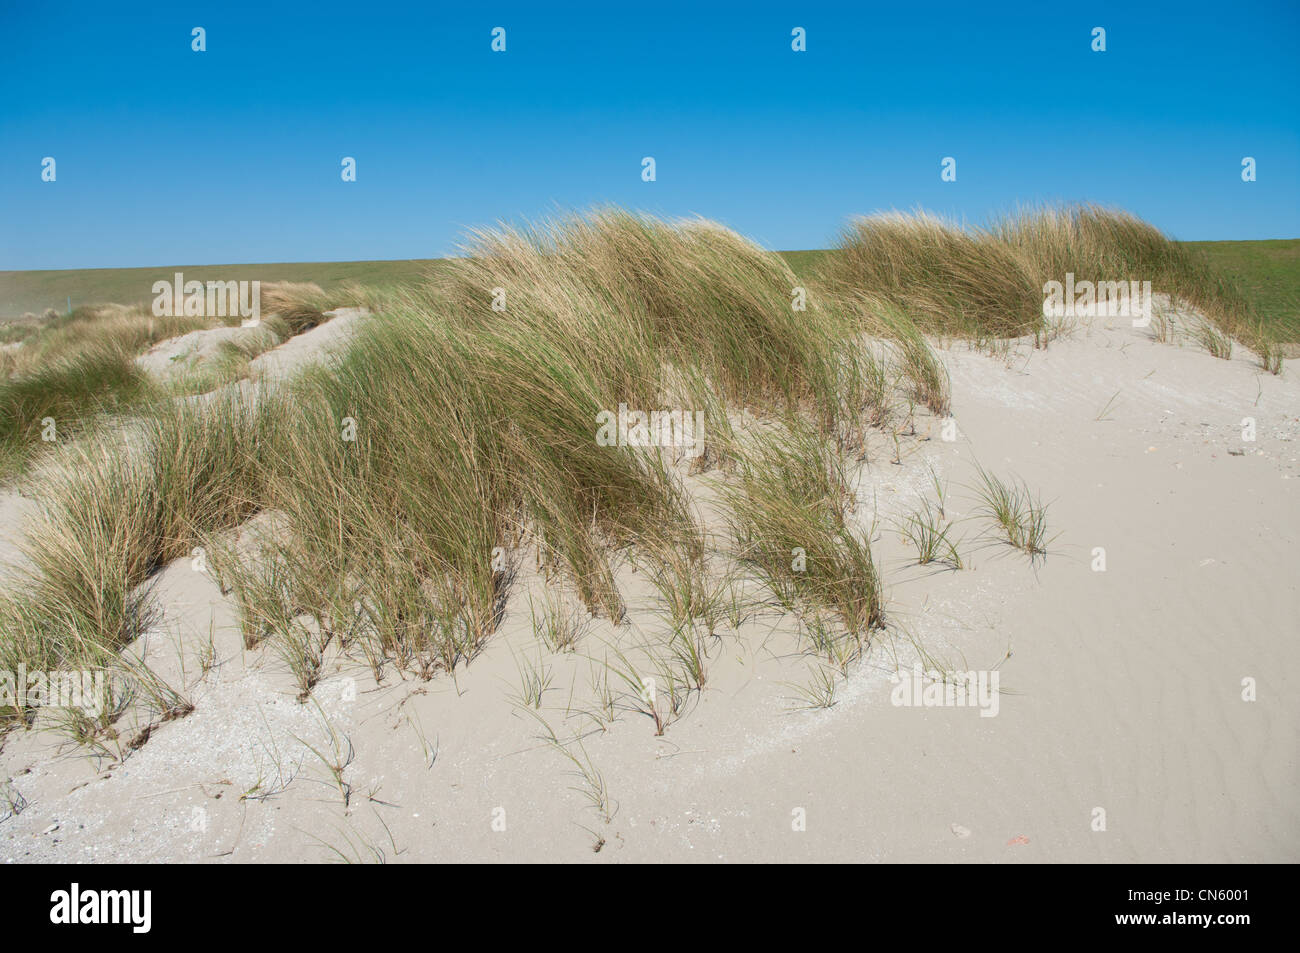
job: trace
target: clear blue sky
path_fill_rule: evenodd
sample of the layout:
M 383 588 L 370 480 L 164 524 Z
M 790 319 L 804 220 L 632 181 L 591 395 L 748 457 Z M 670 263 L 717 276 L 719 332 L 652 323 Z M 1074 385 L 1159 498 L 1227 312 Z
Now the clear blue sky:
M 317 3 L 52 3 L 0 0 L 0 270 L 433 257 L 453 252 L 465 227 L 611 202 L 668 215 L 713 217 L 775 249 L 825 247 L 850 215 L 921 206 L 977 223 L 1022 201 L 1095 200 L 1130 209 L 1181 239 L 1300 238 L 1300 4 L 1289 2 L 1082 3 L 1035 0 L 989 12 L 973 2 L 777 3 L 443 4 Z M 959 160 L 956 183 L 939 181 L 943 156 Z M 343 156 L 357 158 L 358 182 L 340 181 Z M 792 53 L 790 30 L 806 27 L 808 52 Z M 1241 182 L 1241 158 L 1256 157 L 1258 181 Z M 657 158 L 657 182 L 641 181 L 641 157 Z M 494 26 L 508 30 L 505 54 L 489 50 Z M 1089 49 L 1094 26 L 1107 28 L 1107 52 Z M 40 181 L 44 156 L 57 159 L 57 182 Z M 207 30 L 207 52 L 192 53 L 190 30 Z

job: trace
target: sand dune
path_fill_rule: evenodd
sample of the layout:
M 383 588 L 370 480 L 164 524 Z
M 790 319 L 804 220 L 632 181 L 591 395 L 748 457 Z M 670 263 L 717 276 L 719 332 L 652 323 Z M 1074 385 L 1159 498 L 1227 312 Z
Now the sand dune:
M 709 641 L 710 684 L 660 738 L 645 715 L 624 709 L 608 726 L 592 715 L 605 660 L 658 625 L 644 574 L 620 570 L 630 624 L 592 620 L 572 654 L 539 651 L 528 607 L 547 587 L 525 559 L 502 626 L 472 665 L 428 682 L 392 675 L 381 687 L 357 662 L 333 658 L 309 705 L 297 702 L 293 680 L 272 650 L 243 651 L 233 599 L 184 559 L 167 566 L 156 581 L 164 619 L 132 648 L 194 701 L 193 714 L 162 725 L 120 764 L 103 763 L 54 732 L 13 733 L 0 751 L 0 773 L 26 806 L 0 824 L 0 855 L 6 862 L 386 859 L 390 861 L 1294 861 L 1300 858 L 1298 699 L 1285 687 L 1300 658 L 1294 552 L 1300 540 L 1300 393 L 1294 361 L 1273 377 L 1241 356 L 1227 362 L 1116 322 L 995 358 L 960 344 L 939 352 L 951 376 L 955 439 L 943 440 L 939 420 L 923 417 L 896 464 L 879 436 L 857 478 L 857 522 L 877 526 L 873 546 L 883 574 L 890 626 L 851 669 L 831 709 L 790 710 L 810 671 L 790 618 L 771 608 Z M 974 516 L 976 465 L 1022 478 L 1049 502 L 1050 554 L 1036 562 L 983 534 Z M 921 660 L 956 670 L 997 670 L 1002 688 L 994 718 L 968 708 L 895 706 L 892 674 Z M 967 569 L 918 567 L 893 525 L 928 491 L 934 471 L 949 484 L 949 509 L 966 535 Z M 337 319 L 257 359 L 287 373 L 348 331 Z M 528 666 L 548 667 L 552 678 L 537 710 L 512 699 Z M 8 548 L 28 501 L 6 497 L 1 514 Z M 545 743 L 541 718 L 572 750 L 573 762 Z M 348 806 L 326 762 L 342 763 Z M 1243 701 L 1243 678 L 1256 680 L 1257 701 Z M 1257 440 L 1242 441 L 1245 417 L 1255 418 Z M 1105 548 L 1106 571 L 1094 571 L 1096 546 Z M 201 672 L 210 638 L 217 664 Z M 690 478 L 707 498 L 707 477 Z

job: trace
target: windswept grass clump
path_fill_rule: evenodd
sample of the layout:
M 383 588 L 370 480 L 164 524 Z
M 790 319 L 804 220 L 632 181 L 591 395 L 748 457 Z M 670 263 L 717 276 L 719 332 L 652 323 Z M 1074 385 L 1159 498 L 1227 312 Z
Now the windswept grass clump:
M 567 604 L 552 592 L 548 593 L 536 606 L 530 596 L 529 609 L 534 635 L 553 652 L 573 652 L 589 624 L 582 609 Z
M 325 322 L 324 313 L 337 306 L 334 302 L 336 297 L 328 294 L 313 282 L 276 282 L 262 285 L 260 289 L 260 305 L 263 313 L 276 315 L 287 325 L 290 335 L 296 335 Z
M 642 541 L 642 548 L 646 551 L 647 575 L 671 627 L 676 632 L 685 633 L 699 626 L 705 635 L 713 636 L 726 615 L 725 601 L 733 581 L 729 573 L 720 573 L 711 569 L 702 541 L 703 531 L 690 527 L 662 533 Z
M 899 524 L 900 532 L 917 549 L 917 564 L 922 565 L 942 563 L 953 569 L 961 569 L 963 565 L 957 542 L 949 537 L 953 525 L 945 516 L 941 502 L 936 505 L 928 499 L 923 499 L 919 510 L 906 516 Z
M 974 489 L 981 499 L 983 512 L 995 525 L 1005 542 L 1027 554 L 1033 560 L 1046 556 L 1047 537 L 1046 506 L 1034 496 L 1023 482 L 1006 482 L 980 467 L 978 471 L 979 481 Z
M 131 355 L 110 340 L 90 343 L 73 353 L 62 355 L 25 374 L 0 381 L 0 474 L 8 474 L 21 469 L 36 448 L 70 438 L 83 431 L 100 414 L 128 409 L 153 392 L 149 380 L 133 363 Z
M 1211 265 L 1203 253 L 1173 241 L 1151 225 L 1126 212 L 1089 205 L 1032 207 L 997 220 L 988 228 L 963 227 L 923 212 L 907 215 L 894 212 L 856 219 L 845 231 L 835 252 L 824 260 L 818 275 L 832 293 L 843 296 L 863 294 L 885 301 L 905 313 L 924 333 L 986 341 L 1046 332 L 1043 309 L 1047 281 L 1065 282 L 1067 273 L 1091 282 L 1151 282 L 1152 292 L 1171 295 L 1174 303 L 1200 312 L 1222 334 L 1255 349 L 1267 369 L 1277 372 L 1276 337 L 1254 312 L 1239 285 Z
M 783 261 L 721 226 L 703 220 L 671 224 L 617 210 L 601 210 L 586 217 L 561 220 L 542 229 L 478 232 L 469 257 L 447 273 L 445 286 L 454 310 L 486 323 L 527 322 L 535 326 L 557 321 L 590 346 L 589 360 L 601 360 L 597 347 L 616 343 L 602 371 L 618 376 L 630 356 L 653 369 L 649 382 L 655 385 L 661 364 L 698 371 L 697 377 L 733 405 L 806 402 L 826 410 L 844 385 L 845 337 L 855 330 L 847 316 L 813 301 L 808 312 L 794 308 L 794 290 L 801 285 Z M 493 288 L 504 291 L 503 312 L 492 312 Z
M 100 415 L 138 409 L 143 401 L 157 394 L 147 375 L 134 364 L 134 357 L 158 341 L 211 325 L 207 318 L 154 316 L 145 308 L 110 305 L 79 308 L 67 315 L 53 316 L 24 339 L 21 348 L 6 353 L 0 385 L 0 476 L 19 472 L 39 448 L 60 443 L 87 431 Z
M 882 588 L 867 538 L 850 526 L 846 513 L 854 498 L 840 458 L 824 439 L 798 420 L 788 420 L 752 440 L 741 452 L 738 484 L 723 487 L 742 559 L 752 567 L 786 609 L 802 611 L 816 619 L 824 609 L 836 613 L 842 625 L 859 643 L 884 622 Z
M 263 495 L 260 444 L 269 432 L 270 400 L 253 406 L 232 394 L 200 404 L 185 402 L 160 406 L 129 433 L 100 437 L 67 448 L 55 458 L 42 477 L 40 510 L 34 515 L 23 549 L 29 565 L 25 573 L 9 585 L 0 612 L 0 650 L 19 652 L 29 668 L 92 668 L 146 631 L 153 617 L 146 582 L 160 565 L 188 554 L 199 534 L 240 523 Z
M 360 307 L 373 311 L 381 308 L 385 295 L 354 281 L 347 281 L 327 292 L 314 282 L 284 282 L 263 283 L 260 287 L 260 302 L 262 313 L 276 317 L 283 323 L 285 332 L 282 337 L 296 336 L 325 322 L 327 313 L 343 307 Z
M 987 335 L 1013 337 L 1031 333 L 1042 324 L 1042 283 L 1030 271 L 1024 258 L 992 233 L 979 229 L 965 229 L 922 211 L 909 216 L 894 212 L 856 219 L 842 235 L 835 254 L 827 259 L 819 277 L 836 293 L 861 292 L 882 299 L 908 315 L 924 333 L 968 337 Z
M 1203 255 L 1168 238 L 1156 228 L 1127 212 L 1089 204 L 1026 209 L 996 221 L 991 233 L 1026 259 L 1039 288 L 1048 280 L 1064 281 L 1068 271 L 1079 280 L 1126 282 L 1151 281 L 1154 292 L 1167 294 L 1200 312 L 1227 334 L 1240 337 L 1250 332 L 1251 310 L 1245 295 L 1226 275 L 1211 267 Z
M 926 407 L 937 416 L 947 416 L 951 409 L 950 383 L 946 369 L 917 324 L 903 311 L 892 305 L 864 301 L 862 311 L 874 317 L 879 333 L 889 344 L 895 355 L 895 364 L 908 384 L 907 392 L 910 399 Z
M 1210 354 L 1215 357 L 1226 360 L 1231 358 L 1233 347 L 1233 338 L 1219 329 L 1216 325 L 1209 321 L 1201 320 L 1195 327 L 1193 333 L 1195 340 Z M 1267 369 L 1272 369 L 1268 366 L 1270 361 L 1274 361 L 1272 346 L 1268 346 L 1261 354 Z

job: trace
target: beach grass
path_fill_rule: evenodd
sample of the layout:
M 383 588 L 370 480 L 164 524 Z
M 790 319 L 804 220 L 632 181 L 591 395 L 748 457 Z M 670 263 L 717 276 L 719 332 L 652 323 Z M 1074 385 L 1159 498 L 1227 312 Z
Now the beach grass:
M 884 216 L 854 223 L 836 254 L 808 263 L 816 280 L 721 225 L 602 209 L 530 227 L 476 231 L 462 256 L 408 284 L 383 290 L 298 283 L 263 291 L 291 334 L 310 328 L 340 299 L 372 310 L 342 353 L 281 385 L 258 380 L 193 398 L 139 397 L 120 426 L 60 445 L 34 482 L 42 507 L 25 545 L 30 570 L 0 601 L 0 658 L 50 668 L 100 662 L 137 638 L 157 617 L 149 586 L 158 570 L 203 544 L 242 612 L 245 643 L 279 652 L 303 699 L 310 699 L 330 648 L 361 657 L 380 682 L 395 670 L 428 679 L 473 661 L 502 623 L 521 561 L 531 556 L 547 582 L 573 594 L 582 613 L 620 625 L 628 612 L 618 575 L 628 559 L 646 566 L 670 626 L 635 665 L 622 653 L 611 670 L 661 734 L 708 681 L 708 640 L 729 616 L 738 627 L 737 572 L 761 583 L 771 605 L 796 615 L 808 646 L 843 672 L 885 622 L 885 594 L 851 477 L 873 428 L 897 434 L 919 411 L 942 417 L 951 409 L 947 376 L 930 337 L 1004 337 L 1041 331 L 1042 277 L 1062 268 L 1146 268 L 1188 281 L 1175 291 L 1196 302 L 1221 336 L 1247 335 L 1238 297 L 1150 227 L 1121 215 L 1086 209 L 1028 212 L 984 231 L 961 230 L 932 217 Z M 1046 551 L 1046 510 L 1027 487 L 982 473 L 979 493 L 1001 537 L 1036 560 Z M 678 421 L 702 419 L 699 441 L 650 440 L 609 426 L 628 409 L 676 411 Z M 938 503 L 908 524 L 921 562 L 962 563 L 948 537 L 941 490 Z M 104 394 L 129 395 L 133 351 L 155 333 L 123 332 L 105 368 Z M 724 510 L 725 539 L 705 539 L 690 479 L 707 474 Z M 584 619 L 556 609 L 532 616 L 551 650 L 572 649 Z M 251 547 L 225 544 L 220 535 L 260 513 L 266 518 Z M 527 705 L 540 704 L 544 663 L 520 671 Z M 65 353 L 8 380 L 17 387 L 73 358 Z M 77 321 L 53 320 L 39 335 L 65 334 Z M 646 673 L 659 685 L 655 700 L 640 698 Z M 83 390 L 72 392 L 77 409 L 94 407 Z M 35 404 L 15 438 L 29 439 Z

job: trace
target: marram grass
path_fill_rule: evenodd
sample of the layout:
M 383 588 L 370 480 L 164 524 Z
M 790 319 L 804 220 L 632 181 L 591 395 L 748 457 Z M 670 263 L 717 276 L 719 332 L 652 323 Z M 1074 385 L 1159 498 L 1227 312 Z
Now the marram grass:
M 904 405 L 949 413 L 947 373 L 928 340 L 933 336 L 1003 338 L 1042 330 L 1042 284 L 1062 270 L 1149 279 L 1198 307 L 1224 336 L 1250 335 L 1251 321 L 1233 292 L 1142 222 L 1086 207 L 1024 213 L 983 231 L 960 229 L 927 216 L 886 216 L 856 222 L 819 277 L 800 279 L 778 258 L 719 225 L 703 221 L 667 222 L 610 208 L 528 229 L 499 228 L 474 234 L 464 256 L 418 285 L 378 295 L 350 288 L 350 299 L 374 311 L 343 354 L 276 389 L 257 381 L 192 400 L 141 400 L 126 426 L 86 436 L 57 452 L 35 481 L 43 506 L 26 546 L 31 570 L 0 599 L 0 662 L 74 666 L 102 660 L 139 636 L 156 618 L 148 586 L 156 570 L 203 544 L 242 611 L 246 642 L 278 651 L 306 699 L 331 647 L 363 657 L 381 680 L 396 668 L 429 677 L 474 659 L 501 622 L 520 560 L 528 558 L 577 597 L 585 612 L 621 621 L 626 611 L 616 571 L 630 553 L 648 567 L 671 630 L 660 655 L 644 664 L 666 687 L 652 714 L 660 731 L 707 678 L 708 637 L 731 616 L 740 572 L 759 582 L 771 600 L 798 614 L 809 645 L 843 669 L 885 619 L 883 588 L 847 473 L 865 454 L 865 431 L 896 425 Z M 685 460 L 677 448 L 601 445 L 595 438 L 598 415 L 622 406 L 700 410 L 706 422 L 702 455 Z M 1038 557 L 1045 546 L 1041 506 L 1020 487 L 989 480 L 984 483 L 989 510 L 1009 542 Z M 263 291 L 290 333 L 312 325 L 335 300 L 311 286 Z M 719 550 L 697 522 L 688 476 L 713 468 L 730 534 Z M 220 542 L 222 532 L 265 511 L 272 527 L 241 552 Z M 550 619 L 551 642 L 569 647 L 581 625 Z M 923 560 L 950 556 L 935 538 L 917 545 Z M 639 692 L 630 663 L 615 672 Z M 27 434 L 35 408 L 16 429 Z

